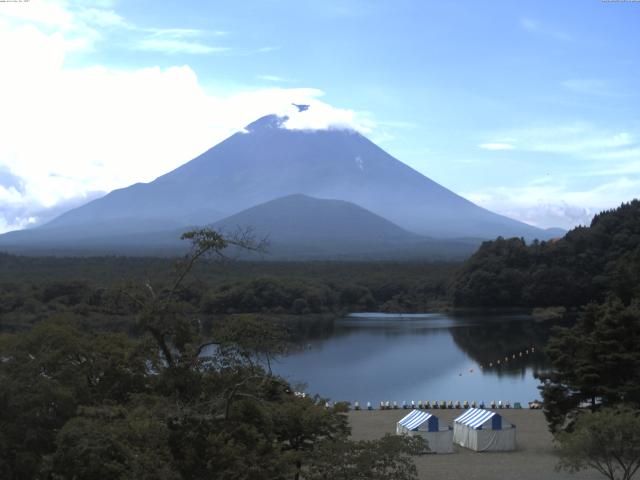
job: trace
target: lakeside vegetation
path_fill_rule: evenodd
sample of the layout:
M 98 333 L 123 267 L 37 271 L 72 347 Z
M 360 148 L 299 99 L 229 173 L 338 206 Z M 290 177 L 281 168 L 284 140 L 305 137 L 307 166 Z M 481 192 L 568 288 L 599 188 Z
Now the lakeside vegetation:
M 514 307 L 562 307 L 573 312 L 576 320 L 572 327 L 555 327 L 546 349 L 551 366 L 548 372 L 539 373 L 545 414 L 549 427 L 560 447 L 561 460 L 559 467 L 572 472 L 592 468 L 612 480 L 632 478 L 640 467 L 637 427 L 640 408 L 640 201 L 634 200 L 617 208 L 597 214 L 589 227 L 575 228 L 557 241 L 525 243 L 522 239 L 498 239 L 484 244 L 455 274 L 450 287 L 450 299 L 455 306 Z
M 449 263 L 370 262 L 303 262 L 282 263 L 218 262 L 204 260 L 194 266 L 192 273 L 180 287 L 179 295 L 192 312 L 197 312 L 208 325 L 215 316 L 243 313 L 250 313 L 284 317 L 306 317 L 313 315 L 333 318 L 351 311 L 429 311 L 446 304 L 447 283 L 457 264 Z M 144 281 L 156 286 L 171 274 L 176 259 L 101 257 L 78 258 L 24 257 L 0 254 L 0 329 L 15 330 L 28 328 L 56 314 L 67 313 L 95 329 L 126 331 L 131 332 L 135 324 L 132 304 L 123 291 Z
M 38 478 L 117 479 L 244 478 L 416 478 L 411 456 L 424 451 L 426 445 L 388 436 L 377 442 L 351 442 L 342 404 L 326 408 L 322 399 L 297 396 L 290 385 L 270 372 L 268 360 L 286 352 L 306 329 L 319 328 L 348 311 L 425 311 L 451 307 L 561 307 L 572 310 L 578 320 L 570 327 L 556 328 L 546 350 L 553 368 L 540 374 L 546 419 L 561 448 L 563 469 L 599 468 L 584 460 L 590 454 L 589 429 L 614 424 L 609 418 L 636 420 L 640 406 L 640 204 L 637 200 L 597 216 L 590 227 L 577 228 L 558 241 L 527 244 L 518 239 L 488 241 L 465 264 L 400 262 L 360 263 L 319 262 L 299 263 L 197 262 L 205 253 L 222 251 L 226 239 L 207 229 L 190 235 L 194 250 L 182 262 L 166 259 L 104 257 L 100 258 L 35 258 L 0 255 L 0 477 L 12 480 Z M 636 466 L 637 449 L 624 461 L 627 474 Z M 453 333 L 456 344 L 467 345 L 464 328 Z M 481 346 L 466 346 L 473 357 L 487 357 Z M 528 344 L 529 334 L 511 341 Z M 203 358 L 200 353 L 213 345 L 211 356 Z M 586 420 L 584 405 L 588 405 L 592 420 Z
M 10 480 L 74 478 L 78 480 L 102 478 L 125 479 L 321 479 L 325 478 L 416 479 L 416 469 L 410 457 L 428 450 L 423 440 L 388 436 L 373 442 L 351 442 L 343 403 L 327 407 L 321 398 L 297 395 L 285 381 L 271 373 L 269 360 L 287 349 L 287 337 L 281 329 L 252 315 L 235 316 L 232 322 L 217 323 L 212 329 L 204 327 L 183 284 L 198 257 L 221 251 L 228 241 L 210 229 L 185 234 L 194 247 L 169 278 L 134 284 L 92 305 L 106 315 L 110 305 L 130 315 L 139 336 L 93 330 L 79 320 L 88 312 L 69 310 L 56 312 L 23 333 L 0 334 L 0 476 Z M 83 283 L 39 289 L 40 300 L 70 308 L 90 298 Z M 204 357 L 201 352 L 208 346 L 216 347 Z

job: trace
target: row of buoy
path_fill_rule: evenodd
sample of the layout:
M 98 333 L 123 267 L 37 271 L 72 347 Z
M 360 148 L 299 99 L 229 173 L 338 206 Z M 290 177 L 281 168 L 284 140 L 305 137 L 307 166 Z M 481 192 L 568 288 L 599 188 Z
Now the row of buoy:
M 408 409 L 452 409 L 487 408 L 484 402 L 477 403 L 474 401 L 470 403 L 467 401 L 462 402 L 458 401 L 454 402 L 450 400 L 448 401 L 424 401 L 419 400 L 418 402 L 412 401 L 408 403 L 404 400 L 400 406 L 397 402 L 381 401 L 379 406 L 379 410 Z M 495 409 L 508 409 L 513 407 L 509 401 L 504 402 L 495 400 L 490 403 L 488 408 Z M 357 400 L 353 405 L 354 410 L 362 410 L 363 408 Z M 370 402 L 366 402 L 366 410 L 375 410 Z M 520 403 L 516 401 L 514 404 L 515 408 L 521 408 Z M 325 406 L 330 407 L 330 403 L 328 401 Z
M 535 346 L 530 347 L 532 348 L 521 351 L 516 354 L 515 353 L 510 356 L 508 355 L 495 361 L 489 362 L 488 367 L 490 368 L 495 365 L 497 366 L 502 364 L 507 363 L 511 360 L 517 360 L 517 359 L 535 352 Z M 484 368 L 482 364 L 480 366 L 481 369 Z

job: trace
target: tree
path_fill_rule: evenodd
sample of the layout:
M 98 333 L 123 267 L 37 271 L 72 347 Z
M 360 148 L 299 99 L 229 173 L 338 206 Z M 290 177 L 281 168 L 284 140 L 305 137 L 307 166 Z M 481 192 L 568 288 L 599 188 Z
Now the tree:
M 325 408 L 325 401 L 317 397 L 313 398 L 308 396 L 301 397 L 293 395 L 283 399 L 282 403 L 274 406 L 271 414 L 277 439 L 282 443 L 284 451 L 291 452 L 296 467 L 295 480 L 300 478 L 305 458 L 310 456 L 322 441 L 336 442 L 345 441 L 350 431 L 345 413 L 347 409 L 346 404 L 337 404 L 330 408 Z
M 152 335 L 162 355 L 161 361 L 170 368 L 193 364 L 202 349 L 192 343 L 199 341 L 197 320 L 188 315 L 189 305 L 180 300 L 179 294 L 184 281 L 199 259 L 211 255 L 219 259 L 226 259 L 224 251 L 229 248 L 234 248 L 253 251 L 263 251 L 266 247 L 266 240 L 256 240 L 250 229 L 237 231 L 234 235 L 225 236 L 209 228 L 204 228 L 183 233 L 181 239 L 191 241 L 191 249 L 175 267 L 174 277 L 170 283 L 156 288 L 148 281 L 134 292 L 125 289 L 123 292 L 138 306 L 139 329 Z
M 173 463 L 168 443 L 169 431 L 165 422 L 155 414 L 156 407 L 152 404 L 127 407 L 117 406 L 82 407 L 78 415 L 67 422 L 58 435 L 56 451 L 48 461 L 45 470 L 55 479 L 91 480 L 101 478 L 117 480 L 177 480 L 181 478 Z
M 151 379 L 140 351 L 123 334 L 95 334 L 81 330 L 65 317 L 41 323 L 26 333 L 6 337 L 0 344 L 0 434 L 0 469 L 11 473 L 1 478 L 18 479 L 36 478 L 44 457 L 56 450 L 56 434 L 76 413 L 79 406 L 95 405 L 103 402 L 126 403 L 131 396 L 148 389 Z
M 589 468 L 593 468 L 611 480 L 630 480 L 636 473 L 640 467 L 640 419 L 638 411 L 625 407 L 605 408 L 595 413 L 584 413 L 576 420 L 573 432 L 563 432 L 556 437 L 560 447 L 559 451 L 561 459 L 558 468 L 573 472 Z
M 272 361 L 277 357 L 286 353 L 290 349 L 288 331 L 274 319 L 262 316 L 249 314 L 238 314 L 229 316 L 217 324 L 212 333 L 218 348 L 231 349 L 245 361 L 253 365 L 265 364 L 270 374 Z M 206 344 L 200 346 L 201 351 L 205 348 Z
M 304 478 L 310 480 L 383 480 L 387 479 L 402 480 L 415 480 L 417 476 L 417 470 L 413 461 L 412 456 L 428 452 L 427 444 L 422 437 L 412 437 L 396 436 L 387 434 L 379 440 L 367 441 L 352 441 L 338 440 L 323 442 L 314 453 L 313 460 L 309 467 L 305 472 Z
M 546 349 L 553 369 L 540 377 L 543 382 L 541 390 L 545 406 L 545 415 L 553 433 L 566 429 L 571 429 L 580 404 L 587 401 L 593 412 L 602 406 L 612 406 L 622 402 L 640 407 L 640 318 L 640 306 L 637 302 L 627 306 L 614 297 L 602 305 L 590 304 L 575 327 L 556 329 Z
M 129 295 L 140 307 L 140 327 L 150 333 L 157 344 L 160 356 L 154 367 L 159 371 L 158 388 L 163 397 L 176 398 L 177 408 L 168 418 L 171 433 L 169 443 L 183 478 L 281 478 L 287 470 L 293 469 L 297 479 L 302 461 L 301 454 L 311 452 L 318 441 L 327 438 L 346 438 L 348 430 L 341 408 L 326 409 L 323 402 L 295 396 L 286 383 L 272 374 L 269 360 L 286 350 L 286 341 L 280 329 L 256 316 L 235 316 L 214 328 L 210 338 L 203 338 L 196 325 L 189 317 L 177 294 L 184 280 L 198 259 L 207 254 L 223 257 L 222 251 L 230 245 L 246 249 L 261 249 L 263 245 L 247 235 L 230 240 L 211 230 L 184 233 L 183 238 L 192 241 L 192 250 L 177 267 L 174 280 L 167 288 L 153 288 L 148 281 L 145 290 Z M 263 359 L 269 369 L 262 368 Z
M 221 258 L 227 246 L 261 248 L 248 236 L 228 238 L 206 228 L 182 236 L 192 242 L 192 251 L 178 265 L 169 283 L 151 281 L 120 293 L 130 301 L 117 307 L 137 313 L 138 327 L 136 338 L 121 334 L 93 332 L 73 317 L 46 320 L 28 332 L 0 337 L 0 478 L 11 480 L 46 478 L 54 480 L 106 478 L 128 479 L 193 480 L 277 480 L 299 478 L 310 473 L 318 452 L 332 444 L 353 454 L 345 461 L 354 463 L 377 479 L 405 478 L 415 471 L 407 449 L 397 447 L 398 440 L 383 440 L 384 444 L 350 443 L 344 404 L 328 408 L 319 397 L 298 397 L 285 380 L 274 375 L 269 367 L 270 359 L 286 351 L 286 333 L 267 318 L 254 315 L 236 315 L 206 331 L 201 326 L 193 300 L 199 292 L 185 288 L 185 280 L 198 260 L 209 253 Z M 57 286 L 52 295 L 59 299 Z M 287 303 L 300 296 L 297 292 Z
M 541 307 L 550 306 L 579 307 L 593 301 L 603 302 L 608 294 L 615 293 L 627 306 L 638 292 L 640 276 L 640 200 L 634 200 L 613 210 L 603 212 L 595 216 L 589 227 L 577 227 L 559 239 L 546 242 L 534 242 L 528 245 L 520 239 L 499 239 L 483 243 L 476 253 L 462 265 L 454 277 L 449 288 L 451 298 L 456 306 L 525 307 Z

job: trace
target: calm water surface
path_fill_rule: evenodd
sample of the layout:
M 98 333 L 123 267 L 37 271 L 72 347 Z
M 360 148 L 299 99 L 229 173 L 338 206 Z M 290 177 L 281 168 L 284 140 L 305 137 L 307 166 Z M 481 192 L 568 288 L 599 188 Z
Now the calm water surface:
M 306 339 L 304 347 L 299 351 L 279 360 L 273 370 L 294 384 L 305 383 L 304 391 L 334 400 L 357 401 L 364 405 L 369 400 L 376 406 L 381 401 L 441 400 L 489 402 L 494 400 L 527 402 L 540 397 L 534 373 L 545 369 L 547 363 L 541 349 L 547 341 L 549 326 L 535 322 L 528 316 L 485 316 L 457 317 L 441 314 L 391 315 L 381 314 L 356 314 L 334 323 L 331 329 Z

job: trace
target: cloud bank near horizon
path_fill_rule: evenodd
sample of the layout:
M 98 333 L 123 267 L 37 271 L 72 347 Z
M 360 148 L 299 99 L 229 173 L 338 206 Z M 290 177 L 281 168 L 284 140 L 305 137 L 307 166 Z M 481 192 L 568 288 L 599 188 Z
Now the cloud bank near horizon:
M 535 162 L 535 155 L 546 154 L 561 156 L 565 164 L 572 164 L 573 175 L 559 175 L 551 169 L 545 176 L 518 185 L 483 188 L 467 193 L 467 198 L 487 208 L 533 225 L 543 227 L 556 226 L 568 229 L 578 225 L 588 225 L 595 214 L 603 210 L 618 207 L 622 202 L 638 198 L 640 189 L 640 132 L 631 128 L 620 130 L 601 127 L 588 122 L 574 122 L 543 126 L 539 125 L 497 132 L 490 137 L 491 141 L 477 145 L 479 149 L 492 151 L 498 158 L 507 159 L 520 155 Z

